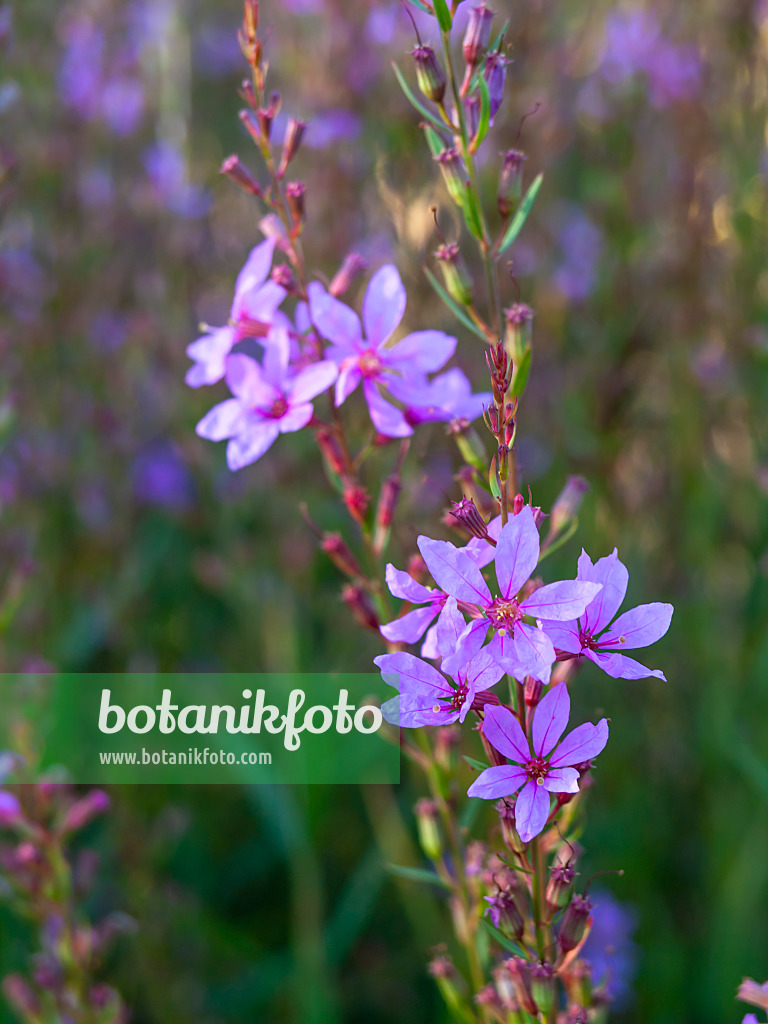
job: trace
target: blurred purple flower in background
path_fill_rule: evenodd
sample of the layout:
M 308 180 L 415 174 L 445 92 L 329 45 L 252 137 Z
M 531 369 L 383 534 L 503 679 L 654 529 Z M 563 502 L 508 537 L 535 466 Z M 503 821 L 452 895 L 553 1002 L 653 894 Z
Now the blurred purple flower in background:
M 592 911 L 592 928 L 582 951 L 582 957 L 591 964 L 593 984 L 605 983 L 609 995 L 616 1010 L 624 1009 L 631 1001 L 633 980 L 636 972 L 638 955 L 632 937 L 637 925 L 637 914 L 633 907 L 619 901 L 607 890 L 593 891 L 594 905 Z
M 132 471 L 133 491 L 137 498 L 145 503 L 176 511 L 183 511 L 191 506 L 194 495 L 192 477 L 177 448 L 169 441 L 160 441 L 151 445 L 139 453 L 134 462 Z
M 572 206 L 559 207 L 557 218 L 557 235 L 561 254 L 559 263 L 553 274 L 553 284 L 567 298 L 573 302 L 583 302 L 591 293 L 597 281 L 600 258 L 603 250 L 603 240 L 601 231 L 580 208 Z
M 206 191 L 188 182 L 186 161 L 180 149 L 166 140 L 162 140 L 155 143 L 146 150 L 144 157 L 144 164 L 155 199 L 171 212 L 183 217 L 194 218 L 204 216 L 210 205 L 210 197 Z
M 322 149 L 342 141 L 353 141 L 358 138 L 362 130 L 362 119 L 356 114 L 350 111 L 342 109 L 324 111 L 315 115 L 309 123 L 304 138 L 304 143 L 311 148 Z

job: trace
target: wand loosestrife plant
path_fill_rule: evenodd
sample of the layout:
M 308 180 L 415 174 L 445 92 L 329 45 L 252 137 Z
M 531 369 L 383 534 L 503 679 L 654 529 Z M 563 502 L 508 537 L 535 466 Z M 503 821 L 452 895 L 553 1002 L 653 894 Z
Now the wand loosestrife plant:
M 592 921 L 588 886 L 577 892 L 577 831 L 594 761 L 608 741 L 608 720 L 579 724 L 568 733 L 570 687 L 587 659 L 615 678 L 664 677 L 625 654 L 662 638 L 671 623 L 671 605 L 647 603 L 617 616 L 629 579 L 616 551 L 594 562 L 583 551 L 574 580 L 546 582 L 538 575 L 542 560 L 573 536 L 586 483 L 571 478 L 548 514 L 518 493 L 515 443 L 518 407 L 531 369 L 532 310 L 516 296 L 507 304 L 503 266 L 533 207 L 543 176 L 524 187 L 525 154 L 518 148 L 519 128 L 501 158 L 495 211 L 488 211 L 478 172 L 478 157 L 493 131 L 504 136 L 502 114 L 508 54 L 507 28 L 494 34 L 494 15 L 484 2 L 471 8 L 460 49 L 453 21 L 462 0 L 411 0 L 403 5 L 413 21 L 412 76 L 395 65 L 395 78 L 421 119 L 426 147 L 467 232 L 464 239 L 441 239 L 426 277 L 456 319 L 463 344 L 484 343 L 491 390 L 475 395 L 461 369 L 449 366 L 458 338 L 426 326 L 392 343 L 406 310 L 406 290 L 395 265 L 384 265 L 371 274 L 359 313 L 343 300 L 367 266 L 350 252 L 328 286 L 311 276 L 300 243 L 306 225 L 307 189 L 292 173 L 306 125 L 291 117 L 280 145 L 272 136 L 282 97 L 269 90 L 258 0 L 246 0 L 240 42 L 251 76 L 242 84 L 242 123 L 262 158 L 258 173 L 231 155 L 221 171 L 262 205 L 262 235 L 238 277 L 228 324 L 210 329 L 190 346 L 190 387 L 226 382 L 232 395 L 212 408 L 196 427 L 200 437 L 227 442 L 227 462 L 234 471 L 260 459 L 283 434 L 312 430 L 328 476 L 352 520 L 350 537 L 325 532 L 302 512 L 346 580 L 341 596 L 360 624 L 380 634 L 388 650 L 374 661 L 398 693 L 383 706 L 387 720 L 412 731 L 402 749 L 424 772 L 431 792 L 416 807 L 417 827 L 429 870 L 397 868 L 398 873 L 430 883 L 448 899 L 462 964 L 438 948 L 429 968 L 455 1019 L 466 1022 L 573 1024 L 604 1018 L 609 991 L 581 955 Z M 458 476 L 465 490 L 449 510 L 462 544 L 422 535 L 406 572 L 385 561 L 411 435 L 427 422 L 444 422 L 465 465 Z M 368 438 L 355 437 L 346 413 L 361 391 L 372 427 Z M 483 801 L 496 801 L 494 820 L 481 839 L 469 838 Z M 257 339 L 263 351 L 260 359 L 235 349 L 246 338 Z M 472 425 L 482 418 L 493 440 L 490 452 Z M 464 797 L 460 780 L 469 765 L 476 775 Z M 474 260 L 482 268 L 482 288 L 469 270 Z M 389 595 L 404 603 L 394 618 Z M 384 473 L 379 462 L 396 449 Z M 368 492 L 379 485 L 375 507 Z

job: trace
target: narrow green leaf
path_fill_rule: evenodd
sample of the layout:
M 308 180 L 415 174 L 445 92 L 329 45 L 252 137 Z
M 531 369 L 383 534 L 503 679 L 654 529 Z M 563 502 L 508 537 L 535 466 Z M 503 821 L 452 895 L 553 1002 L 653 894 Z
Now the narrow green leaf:
M 490 933 L 497 943 L 507 950 L 527 959 L 529 959 L 525 951 L 522 947 L 506 936 L 484 916 L 481 921 L 486 930 Z
M 511 388 L 511 394 L 513 399 L 519 397 L 523 392 L 527 382 L 530 372 L 532 355 L 530 344 L 526 349 L 521 361 L 514 367 L 514 375 Z
M 469 330 L 486 343 L 488 340 L 483 332 L 474 322 L 464 309 L 454 300 L 450 296 L 445 290 L 431 271 L 425 267 L 425 273 L 432 287 L 443 302 L 453 313 L 460 322 Z
M 430 884 L 437 885 L 444 888 L 448 888 L 447 883 L 432 871 L 401 865 L 387 864 L 386 869 L 391 873 L 397 876 L 413 881 Z
M 497 51 L 500 47 L 500 45 L 510 26 L 510 19 L 507 19 L 491 44 L 488 51 L 492 52 Z
M 467 755 L 463 755 L 463 758 L 467 764 L 476 769 L 482 771 L 490 767 L 490 765 L 479 760 L 473 758 Z
M 438 128 L 443 128 L 439 120 L 419 101 L 410 88 L 402 73 L 396 63 L 392 62 L 393 69 L 399 84 L 406 97 L 414 107 L 429 123 Z
M 445 147 L 445 143 L 437 131 L 428 124 L 423 125 L 428 144 L 433 157 L 437 157 L 442 152 Z
M 496 467 L 497 456 L 494 455 L 490 466 L 488 478 L 492 496 L 498 501 L 500 502 L 501 494 Z
M 460 818 L 459 824 L 461 829 L 471 830 L 477 817 L 485 802 L 478 798 L 470 798 L 465 806 Z
M 469 183 L 465 186 L 464 193 L 464 200 L 462 207 L 466 224 L 471 233 L 478 239 L 482 239 L 483 236 L 481 224 L 479 205 L 474 191 Z
M 431 7 L 430 7 L 425 3 L 421 0 L 408 0 L 412 5 L 423 12 L 431 15 L 434 13 Z
M 452 25 L 452 18 L 446 0 L 433 0 L 434 12 L 440 28 L 443 33 L 450 33 Z
M 539 173 L 528 189 L 520 205 L 508 227 L 497 250 L 499 256 L 511 246 L 518 236 L 529 214 L 543 179 L 543 174 Z
M 479 122 L 477 131 L 472 141 L 471 146 L 473 152 L 477 150 L 487 136 L 490 125 L 491 103 L 489 87 L 484 77 L 480 76 L 478 80 L 481 98 L 481 106 Z

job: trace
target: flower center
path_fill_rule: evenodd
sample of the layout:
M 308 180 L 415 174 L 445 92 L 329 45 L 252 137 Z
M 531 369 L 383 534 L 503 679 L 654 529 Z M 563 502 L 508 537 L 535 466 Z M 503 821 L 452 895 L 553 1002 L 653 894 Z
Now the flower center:
M 373 349 L 369 349 L 360 355 L 358 362 L 359 369 L 365 378 L 374 377 L 380 374 L 382 370 L 382 363 L 378 354 Z
M 626 637 L 621 636 L 616 640 L 601 640 L 598 638 L 594 638 L 590 632 L 580 630 L 579 636 L 582 647 L 586 648 L 593 651 L 598 651 L 605 648 L 617 645 L 621 645 L 626 643 Z
M 285 397 L 281 395 L 267 408 L 260 410 L 266 418 L 279 419 L 285 415 L 288 409 L 288 403 Z
M 513 636 L 515 623 L 523 617 L 519 610 L 518 602 L 514 599 L 505 599 L 500 597 L 495 599 L 493 603 L 487 610 L 486 614 L 492 626 L 503 636 L 506 632 Z
M 548 772 L 549 767 L 546 761 L 540 757 L 534 757 L 525 765 L 525 769 L 530 779 L 535 781 L 537 785 L 542 785 L 545 778 Z
M 459 684 L 455 690 L 448 696 L 440 699 L 441 703 L 434 705 L 432 710 L 436 713 L 447 710 L 461 710 L 468 693 L 468 689 L 466 684 Z

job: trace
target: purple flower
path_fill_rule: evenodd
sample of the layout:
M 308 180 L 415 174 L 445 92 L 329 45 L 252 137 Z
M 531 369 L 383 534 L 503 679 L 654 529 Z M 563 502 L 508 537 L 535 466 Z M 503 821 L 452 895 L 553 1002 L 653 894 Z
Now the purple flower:
M 624 599 L 628 583 L 628 571 L 618 558 L 617 549 L 612 554 L 601 559 L 594 565 L 584 550 L 579 558 L 577 579 L 602 584 L 602 590 L 587 607 L 583 615 L 566 622 L 545 622 L 544 626 L 556 648 L 575 657 L 587 657 L 614 678 L 640 679 L 652 676 L 666 680 L 662 671 L 649 669 L 618 651 L 645 647 L 663 637 L 668 630 L 673 612 L 671 604 L 655 603 L 641 605 L 621 615 L 609 626 Z
M 105 82 L 101 88 L 100 106 L 102 118 L 114 134 L 125 137 L 132 134 L 138 126 L 144 110 L 144 91 L 139 81 L 128 77 L 116 77 Z
M 16 796 L 4 790 L 0 790 L 0 826 L 8 826 L 13 825 L 22 820 L 22 813 L 20 804 Z
M 252 250 L 236 281 L 235 294 L 230 316 L 235 325 L 214 328 L 188 346 L 186 352 L 196 363 L 186 374 L 186 383 L 194 388 L 215 383 L 223 378 L 227 360 L 232 348 L 240 338 L 248 336 L 265 336 L 275 317 L 276 311 L 286 295 L 285 289 L 268 279 L 271 268 L 276 241 L 272 238 L 268 238 Z
M 589 934 L 580 956 L 591 965 L 593 982 L 605 985 L 614 1009 L 618 1010 L 627 1005 L 631 992 L 631 987 L 637 964 L 637 952 L 632 937 L 637 925 L 636 916 L 632 908 L 617 900 L 610 892 L 592 890 L 596 903 L 592 913 L 592 923 Z
M 376 657 L 373 662 L 382 670 L 384 681 L 398 689 L 400 694 L 381 705 L 384 718 L 390 723 L 407 728 L 450 725 L 458 721 L 463 722 L 478 693 L 486 690 L 498 682 L 504 672 L 484 651 L 452 675 L 456 685 L 449 683 L 442 673 L 426 662 L 404 651 Z
M 186 163 L 183 155 L 177 147 L 166 141 L 160 141 L 149 147 L 144 156 L 145 169 L 157 201 L 179 216 L 193 218 L 204 215 L 209 205 L 209 197 L 205 191 L 188 182 Z
M 417 382 L 426 382 L 426 374 L 440 369 L 455 351 L 456 339 L 440 331 L 430 330 L 412 333 L 391 348 L 386 344 L 402 320 L 406 304 L 406 295 L 397 269 L 392 265 L 384 265 L 371 279 L 364 299 L 362 312 L 365 336 L 358 315 L 314 281 L 309 287 L 310 308 L 313 324 L 332 345 L 325 355 L 337 363 L 340 371 L 336 386 L 335 403 L 339 407 L 361 382 L 373 424 L 382 435 L 393 437 L 411 436 L 413 428 L 401 411 L 385 399 L 379 389 L 385 389 L 396 400 Z
M 606 23 L 605 41 L 600 73 L 610 82 L 618 83 L 645 69 L 651 55 L 660 42 L 660 30 L 655 15 L 651 12 L 637 9 L 632 11 L 612 11 L 608 17 Z
M 490 116 L 492 125 L 503 100 L 506 77 L 506 68 L 510 61 L 502 52 L 496 51 L 487 56 L 483 74 L 488 86 L 490 97 Z
M 651 102 L 657 107 L 666 107 L 669 103 L 695 99 L 701 89 L 703 73 L 701 55 L 695 45 L 677 45 L 664 40 L 650 55 L 647 68 Z
M 472 658 L 483 647 L 490 627 L 492 635 L 488 650 L 504 670 L 517 678 L 529 675 L 547 682 L 555 659 L 555 649 L 545 631 L 532 619 L 567 620 L 580 615 L 600 590 L 600 583 L 564 581 L 542 586 L 521 601 L 518 595 L 538 564 L 540 543 L 531 508 L 526 506 L 501 529 L 496 549 L 495 564 L 500 594 L 493 596 L 473 557 L 449 543 L 422 536 L 418 540 L 419 549 L 434 580 L 443 591 L 454 597 L 473 617 L 442 666 L 449 671 Z
M 227 453 L 228 466 L 233 471 L 257 461 L 271 446 L 280 433 L 295 432 L 307 425 L 314 415 L 311 400 L 332 385 L 338 372 L 334 363 L 327 360 L 316 363 L 291 376 L 289 372 L 290 339 L 284 329 L 278 327 L 268 341 L 262 366 L 249 356 L 238 354 L 229 356 L 226 363 L 226 380 L 234 396 L 217 405 L 198 423 L 196 431 L 199 436 L 213 441 L 228 440 Z
M 468 790 L 468 796 L 486 799 L 496 799 L 519 792 L 515 805 L 516 829 L 522 841 L 527 843 L 542 831 L 546 824 L 550 809 L 550 793 L 578 793 L 579 774 L 575 766 L 594 758 L 604 749 L 608 739 L 608 722 L 604 718 L 596 725 L 585 723 L 573 730 L 558 744 L 569 721 L 570 701 L 567 685 L 560 683 L 551 688 L 538 705 L 533 716 L 530 743 L 515 715 L 504 706 L 488 706 L 485 712 L 483 733 L 492 746 L 514 763 L 491 767 L 482 772 Z
M 160 442 L 141 452 L 136 459 L 133 466 L 133 489 L 138 498 L 150 504 L 181 511 L 189 507 L 193 499 L 193 483 L 188 469 L 176 448 L 168 442 Z
M 416 382 L 411 384 L 407 381 L 399 387 L 398 396 L 406 406 L 405 413 L 406 419 L 413 425 L 429 422 L 449 422 L 456 419 L 463 419 L 471 422 L 482 415 L 484 407 L 490 407 L 493 403 L 492 393 L 486 392 L 472 394 L 470 381 L 459 368 L 453 368 L 438 375 L 428 382 Z

